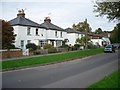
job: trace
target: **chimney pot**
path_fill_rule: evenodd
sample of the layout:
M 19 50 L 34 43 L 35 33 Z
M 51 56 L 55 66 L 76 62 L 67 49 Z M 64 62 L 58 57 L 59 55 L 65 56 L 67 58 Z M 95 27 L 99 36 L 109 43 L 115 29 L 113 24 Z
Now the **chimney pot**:
M 18 16 L 25 17 L 25 14 L 23 9 L 19 10 L 18 11 L 17 17 Z

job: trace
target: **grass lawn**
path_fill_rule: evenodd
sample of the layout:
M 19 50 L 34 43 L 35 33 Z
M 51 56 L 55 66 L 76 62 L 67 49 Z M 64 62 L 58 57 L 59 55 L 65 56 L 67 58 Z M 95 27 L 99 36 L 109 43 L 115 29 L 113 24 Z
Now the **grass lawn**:
M 119 88 L 120 86 L 119 87 L 120 77 L 120 68 L 119 70 L 103 78 L 103 79 L 96 83 L 89 86 L 88 89 L 91 88 Z
M 103 53 L 103 48 L 97 48 L 99 49 L 86 50 L 82 51 L 70 52 L 62 54 L 49 55 L 36 57 L 30 58 L 20 59 L 8 61 L 3 61 L 2 64 L 2 69 L 6 70 L 10 69 L 14 69 L 22 67 L 31 66 L 39 65 L 44 64 L 52 63 L 55 62 L 59 62 L 67 60 L 76 59 L 74 58 L 79 58 L 92 55 L 100 53 Z

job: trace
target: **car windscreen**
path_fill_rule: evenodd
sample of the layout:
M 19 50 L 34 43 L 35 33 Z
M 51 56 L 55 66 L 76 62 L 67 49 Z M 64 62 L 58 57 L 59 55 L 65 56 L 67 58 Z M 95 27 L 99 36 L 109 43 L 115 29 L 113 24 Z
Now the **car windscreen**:
M 107 45 L 106 48 L 111 48 L 113 46 L 111 45 Z

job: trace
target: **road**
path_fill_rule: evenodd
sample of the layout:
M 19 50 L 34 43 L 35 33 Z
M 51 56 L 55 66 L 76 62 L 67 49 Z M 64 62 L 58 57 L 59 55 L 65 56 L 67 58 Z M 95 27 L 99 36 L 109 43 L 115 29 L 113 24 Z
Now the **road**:
M 12 71 L 3 72 L 2 74 L 3 80 L 2 78 L 3 84 L 3 88 L 85 88 L 89 86 L 91 84 L 101 79 L 105 76 L 109 74 L 118 69 L 118 54 L 117 52 L 115 53 L 105 53 L 88 57 L 81 59 L 77 59 L 72 61 L 64 62 L 61 63 L 44 66 L 35 67 L 31 68 L 24 69 Z

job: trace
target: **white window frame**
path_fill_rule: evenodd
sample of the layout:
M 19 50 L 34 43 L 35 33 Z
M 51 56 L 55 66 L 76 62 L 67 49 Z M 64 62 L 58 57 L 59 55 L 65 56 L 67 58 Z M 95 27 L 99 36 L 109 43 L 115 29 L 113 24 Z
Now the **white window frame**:
M 57 35 L 57 31 L 55 31 L 55 37 L 59 37 Z
M 24 46 L 24 40 L 21 40 L 20 43 L 21 48 L 25 47 Z
M 36 36 L 39 36 L 39 31 L 37 27 L 36 30 Z
M 31 27 L 27 27 L 27 35 L 31 35 Z

